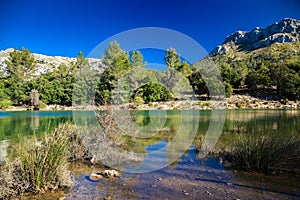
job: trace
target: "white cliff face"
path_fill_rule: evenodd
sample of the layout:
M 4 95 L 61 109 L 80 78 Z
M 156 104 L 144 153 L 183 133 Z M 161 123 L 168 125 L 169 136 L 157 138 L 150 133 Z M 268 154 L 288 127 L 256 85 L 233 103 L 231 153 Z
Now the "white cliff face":
M 228 47 L 228 43 L 233 43 L 240 46 L 242 50 L 253 50 L 271 45 L 273 43 L 277 42 L 281 43 L 288 42 L 294 42 L 300 40 L 300 21 L 294 19 L 286 18 L 281 21 L 277 23 L 277 22 L 265 28 L 257 27 L 251 31 L 247 32 L 243 31 L 238 31 L 226 37 L 226 38 L 222 45 L 216 47 L 210 54 L 223 54 L 228 52 L 228 48 L 225 52 L 223 47 L 227 46 Z
M 48 72 L 52 72 L 54 68 L 58 68 L 61 64 L 64 64 L 68 66 L 73 62 L 74 63 L 76 62 L 76 58 L 72 58 L 59 56 L 48 56 L 40 54 L 33 53 L 34 56 L 37 62 L 37 65 L 38 69 L 36 74 L 34 75 L 39 75 Z M 6 66 L 5 61 L 8 60 L 10 51 L 11 52 L 15 50 L 12 48 L 11 48 L 4 50 L 0 51 L 0 72 L 1 72 L 5 71 Z M 99 59 L 92 58 L 88 58 L 89 63 L 92 69 L 93 68 L 98 68 L 101 64 L 101 60 Z

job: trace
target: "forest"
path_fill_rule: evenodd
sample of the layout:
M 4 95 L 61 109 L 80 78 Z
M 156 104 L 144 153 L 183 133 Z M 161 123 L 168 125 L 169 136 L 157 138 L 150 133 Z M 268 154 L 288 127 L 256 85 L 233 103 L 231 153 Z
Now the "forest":
M 4 71 L 0 72 L 0 108 L 6 108 L 12 105 L 18 106 L 31 105 L 37 108 L 42 108 L 50 104 L 69 106 L 73 103 L 82 101 L 79 96 L 73 96 L 73 91 L 80 91 L 80 81 L 75 83 L 76 75 L 84 69 L 85 71 L 93 70 L 89 65 L 88 59 L 84 57 L 83 53 L 79 52 L 75 61 L 68 65 L 63 64 L 49 72 L 43 73 L 37 75 L 37 62 L 33 54 L 26 48 L 16 49 L 9 54 L 9 58 L 5 63 L 7 67 Z M 250 94 L 271 94 L 278 99 L 298 100 L 300 93 L 300 61 L 299 56 L 293 54 L 290 50 L 290 44 L 276 44 L 264 49 L 233 57 L 226 54 L 214 55 L 207 56 L 216 63 L 223 80 L 227 97 L 229 97 L 237 91 L 245 91 Z M 93 81 L 95 92 L 95 101 L 98 104 L 109 103 L 112 101 L 112 92 L 117 85 L 118 79 L 129 71 L 136 69 L 143 69 L 147 64 L 141 52 L 135 51 L 129 53 L 122 49 L 118 43 L 115 41 L 110 43 L 101 59 L 101 67 L 102 74 L 95 79 L 91 80 L 87 80 L 88 76 L 84 81 Z M 175 71 L 179 73 L 186 78 L 197 97 L 204 96 L 210 97 L 209 91 L 200 71 L 191 64 L 183 60 L 180 55 L 174 48 L 167 49 L 164 58 L 167 69 Z M 160 72 L 154 70 L 151 74 L 148 69 L 147 83 L 134 90 L 130 97 L 130 101 L 138 103 L 147 103 L 157 101 L 165 101 L 178 99 L 173 91 L 155 78 Z M 299 47 L 299 41 L 294 46 Z

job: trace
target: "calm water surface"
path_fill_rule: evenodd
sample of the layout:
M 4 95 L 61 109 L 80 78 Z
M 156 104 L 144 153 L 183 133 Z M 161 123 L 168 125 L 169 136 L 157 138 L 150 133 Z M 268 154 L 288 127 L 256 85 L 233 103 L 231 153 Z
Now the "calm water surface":
M 201 151 L 201 144 L 207 133 L 211 129 L 210 125 L 213 121 L 224 120 L 223 127 L 214 148 L 228 148 L 239 134 L 282 134 L 293 133 L 300 134 L 300 110 L 231 110 L 226 112 L 224 119 L 211 111 L 184 112 L 180 111 L 136 111 L 132 113 L 134 122 L 144 135 L 142 140 L 138 140 L 125 150 L 131 149 L 142 155 L 143 159 L 142 163 L 137 163 L 138 167 L 145 165 L 150 166 L 157 166 L 160 162 L 165 163 L 158 170 L 135 174 L 129 173 L 123 173 L 121 179 L 97 182 L 89 181 L 88 176 L 92 169 L 85 169 L 81 166 L 73 167 L 76 172 L 74 176 L 77 183 L 72 191 L 66 194 L 67 199 L 79 199 L 100 197 L 131 198 L 153 197 L 153 194 L 167 198 L 169 193 L 168 185 L 175 185 L 178 180 L 182 182 L 187 181 L 197 185 L 201 183 L 210 184 L 218 184 L 223 187 L 247 188 L 247 190 L 267 192 L 284 195 L 288 198 L 300 198 L 299 178 L 295 177 L 282 178 L 234 172 L 225 169 L 218 158 L 208 157 L 202 158 Z M 53 131 L 59 123 L 74 122 L 73 111 L 27 112 L 0 112 L 0 160 L 11 158 L 9 149 L 14 145 L 18 145 L 20 138 L 30 138 L 35 134 L 38 138 L 46 131 Z M 193 195 L 196 188 L 177 188 L 173 186 L 174 194 L 180 190 L 179 195 L 187 195 L 191 198 L 197 198 Z M 85 116 L 88 120 L 93 121 L 95 113 L 89 112 L 78 115 Z M 165 149 L 154 156 L 148 156 L 160 149 Z M 192 139 L 187 148 L 186 138 Z M 137 166 L 126 166 L 130 169 Z M 225 189 L 230 192 L 230 188 Z

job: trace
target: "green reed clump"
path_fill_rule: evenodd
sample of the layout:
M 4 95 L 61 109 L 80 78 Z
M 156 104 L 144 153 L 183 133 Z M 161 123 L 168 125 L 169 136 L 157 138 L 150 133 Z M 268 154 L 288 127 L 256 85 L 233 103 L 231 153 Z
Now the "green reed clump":
M 69 173 L 66 168 L 67 160 L 67 150 L 69 141 L 68 132 L 72 128 L 70 124 L 63 124 L 58 127 L 52 134 L 46 134 L 40 145 L 36 145 L 31 148 L 26 150 L 22 153 L 20 157 L 21 161 L 21 167 L 23 180 L 28 186 L 25 192 L 31 192 L 35 193 L 42 192 L 48 189 L 54 189 L 60 187 L 64 187 L 69 186 L 71 182 Z
M 6 199 L 18 197 L 24 193 L 40 193 L 49 189 L 51 190 L 59 188 L 67 188 L 72 186 L 73 182 L 71 179 L 70 173 L 67 169 L 67 162 L 85 158 L 88 157 L 88 153 L 82 141 L 83 136 L 77 126 L 67 123 L 58 126 L 53 133 L 47 133 L 40 141 L 33 137 L 33 140 L 28 140 L 26 145 L 23 141 L 16 149 L 18 157 L 14 160 L 10 162 L 6 162 L 0 166 L 0 199 Z
M 235 143 L 234 143 L 232 151 L 229 154 L 228 159 L 231 163 L 233 168 L 235 168 L 250 171 L 262 171 L 268 174 L 277 172 L 282 171 L 295 171 L 299 172 L 300 156 L 300 140 L 294 135 L 284 135 L 274 134 L 272 135 L 241 135 Z

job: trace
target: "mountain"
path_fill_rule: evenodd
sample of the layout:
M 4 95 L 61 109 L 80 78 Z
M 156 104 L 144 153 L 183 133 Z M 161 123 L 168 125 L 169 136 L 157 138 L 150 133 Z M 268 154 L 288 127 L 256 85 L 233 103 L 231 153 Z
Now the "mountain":
M 295 42 L 300 40 L 300 21 L 295 19 L 288 18 L 284 18 L 282 21 L 274 23 L 270 25 L 265 28 L 257 27 L 251 31 L 247 32 L 248 31 L 238 31 L 226 37 L 225 41 L 220 45 L 216 47 L 212 50 L 210 54 L 220 54 L 227 53 L 230 51 L 251 51 L 269 46 L 274 43 L 282 43 Z
M 53 69 L 57 68 L 62 64 L 69 65 L 73 62 L 74 63 L 76 62 L 76 58 L 72 58 L 59 56 L 50 56 L 34 53 L 33 54 L 37 62 L 37 66 L 38 68 L 36 76 L 37 75 L 42 74 L 44 73 L 53 71 Z M 12 48 L 8 48 L 8 49 L 0 51 L 0 72 L 5 70 L 6 66 L 5 61 L 8 60 L 9 54 L 11 52 L 15 50 Z M 88 58 L 89 63 L 92 68 L 98 67 L 101 63 L 100 59 L 90 58 Z
M 295 19 L 286 18 L 281 21 L 274 23 L 264 28 L 256 28 L 249 32 L 239 31 L 228 36 L 221 45 L 215 47 L 207 57 L 196 63 L 192 66 L 199 66 L 207 60 L 213 61 L 218 68 L 223 79 L 227 95 L 229 96 L 233 93 L 242 91 L 257 96 L 262 95 L 278 99 L 291 99 L 295 100 L 300 99 L 300 21 Z M 194 80 L 194 85 L 201 89 L 200 81 Z

